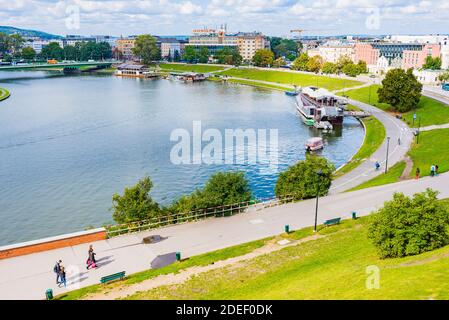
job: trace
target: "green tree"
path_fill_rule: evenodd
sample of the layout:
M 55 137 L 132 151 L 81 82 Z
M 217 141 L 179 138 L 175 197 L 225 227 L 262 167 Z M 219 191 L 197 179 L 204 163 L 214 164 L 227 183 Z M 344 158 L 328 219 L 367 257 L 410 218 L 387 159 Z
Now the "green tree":
M 21 49 L 25 41 L 21 35 L 17 34 L 13 34 L 9 36 L 9 40 L 11 52 L 14 57 L 18 57 L 21 51 Z
M 160 59 L 160 51 L 157 46 L 156 39 L 148 34 L 140 35 L 136 37 L 133 49 L 132 50 L 133 54 L 139 58 L 144 64 L 150 64 L 152 61 Z
M 324 62 L 322 57 L 318 55 L 310 58 L 307 63 L 306 66 L 307 71 L 312 72 L 318 73 L 321 69 L 323 65 Z
M 57 42 L 50 42 L 49 44 L 43 47 L 41 52 L 40 55 L 43 59 L 51 59 L 62 60 L 63 58 L 63 50 Z
M 215 56 L 213 57 L 218 60 L 218 63 L 223 64 L 232 65 L 236 65 L 236 66 L 240 65 L 243 59 L 242 58 L 237 49 L 226 47 L 222 49 L 217 51 Z
M 367 73 L 368 72 L 367 63 L 365 61 L 361 60 L 357 63 L 357 66 L 359 70 L 359 74 Z
M 36 53 L 34 49 L 31 47 L 23 47 L 21 53 L 21 57 L 26 60 L 32 60 L 36 57 Z
M 391 105 L 394 111 L 397 111 L 403 113 L 411 110 L 417 107 L 421 97 L 422 86 L 413 74 L 413 70 L 411 69 L 405 71 L 399 68 L 388 71 L 382 83 L 382 87 L 378 88 L 379 103 L 387 103 Z
M 179 62 L 181 58 L 180 54 L 178 50 L 175 50 L 174 53 L 173 61 L 175 62 Z
M 111 209 L 113 210 L 113 219 L 118 223 L 124 223 L 149 219 L 160 215 L 161 211 L 158 204 L 153 200 L 149 194 L 153 186 L 151 179 L 147 175 L 134 186 L 125 188 L 123 195 L 115 194 L 113 195 L 112 200 L 113 205 Z
M 323 73 L 328 74 L 332 74 L 336 73 L 336 65 L 334 63 L 330 62 L 326 62 L 323 64 L 322 71 Z
M 422 68 L 424 69 L 437 70 L 441 69 L 442 61 L 440 57 L 436 57 L 434 58 L 431 56 L 427 56 L 425 60 L 425 62 Z
M 307 199 L 316 196 L 319 185 L 319 193 L 321 197 L 327 194 L 331 184 L 333 172 L 335 168 L 333 164 L 326 159 L 327 158 L 307 154 L 305 160 L 299 162 L 291 166 L 279 175 L 275 188 L 275 195 L 280 198 L 287 196 L 293 196 L 295 200 Z M 316 172 L 321 169 L 321 176 Z
M 342 72 L 346 75 L 353 77 L 355 77 L 360 74 L 360 70 L 359 66 L 351 62 L 352 63 L 349 63 L 345 64 L 342 70 Z
M 2 32 L 0 32 L 0 55 L 2 55 L 2 56 L 9 52 L 11 45 L 10 39 L 8 35 Z
M 273 67 L 274 67 L 278 68 L 286 65 L 286 64 L 285 60 L 281 57 L 277 58 L 277 59 L 273 61 Z
M 339 73 L 343 72 L 343 68 L 348 64 L 352 64 L 353 63 L 350 57 L 346 55 L 342 55 L 337 61 L 336 64 L 337 73 Z
M 64 45 L 63 52 L 64 60 L 73 60 L 77 61 L 79 59 L 80 55 L 80 53 L 76 46 L 67 45 L 65 47 Z
M 292 69 L 297 70 L 306 71 L 307 69 L 307 64 L 310 58 L 309 57 L 307 53 L 302 53 L 299 57 L 295 59 L 292 65 Z
M 449 71 L 447 71 L 439 75 L 438 79 L 440 80 L 438 81 L 446 82 L 444 81 L 449 81 Z
M 210 177 L 203 189 L 198 189 L 191 194 L 186 196 L 183 196 L 172 204 L 169 211 L 179 213 L 185 213 L 196 210 L 249 201 L 252 197 L 252 193 L 249 187 L 249 184 L 243 173 L 239 172 L 218 172 Z
M 192 46 L 186 46 L 184 50 L 183 56 L 183 60 L 184 60 L 190 63 L 197 61 L 198 57 L 197 53 L 194 47 Z
M 207 63 L 209 60 L 209 51 L 207 47 L 203 46 L 201 46 L 198 53 L 198 62 L 201 63 Z
M 424 192 L 416 194 L 412 197 L 408 197 L 401 193 L 395 193 L 392 200 L 385 203 L 383 208 L 380 209 L 370 217 L 370 223 L 368 231 L 369 237 L 377 249 L 381 258 L 401 257 L 418 254 L 439 248 L 449 243 L 449 215 L 446 208 L 437 199 L 438 192 L 428 189 Z
M 274 60 L 274 55 L 272 51 L 268 49 L 258 49 L 255 53 L 252 59 L 252 63 L 253 62 L 255 66 L 262 67 L 267 67 L 272 65 Z

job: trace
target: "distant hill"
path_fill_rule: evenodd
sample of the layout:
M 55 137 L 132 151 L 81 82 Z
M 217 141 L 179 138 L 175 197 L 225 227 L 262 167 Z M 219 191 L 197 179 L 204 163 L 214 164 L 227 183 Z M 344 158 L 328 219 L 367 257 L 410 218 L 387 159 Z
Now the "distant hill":
M 33 30 L 23 29 L 7 26 L 0 26 L 0 32 L 2 32 L 8 34 L 19 34 L 25 37 L 39 37 L 43 39 L 56 39 L 63 38 L 60 36 L 47 33 L 40 31 Z

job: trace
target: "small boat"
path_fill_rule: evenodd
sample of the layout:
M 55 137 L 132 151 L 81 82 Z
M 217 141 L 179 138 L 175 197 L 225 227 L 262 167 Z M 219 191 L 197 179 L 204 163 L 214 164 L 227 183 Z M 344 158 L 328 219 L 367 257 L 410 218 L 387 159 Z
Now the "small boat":
M 333 130 L 333 125 L 328 121 L 317 121 L 314 123 L 314 127 L 318 129 L 327 130 L 325 131 L 332 130 Z
M 309 139 L 308 139 L 305 145 L 306 149 L 307 152 L 319 150 L 324 148 L 324 146 L 323 139 L 320 137 L 314 137 Z

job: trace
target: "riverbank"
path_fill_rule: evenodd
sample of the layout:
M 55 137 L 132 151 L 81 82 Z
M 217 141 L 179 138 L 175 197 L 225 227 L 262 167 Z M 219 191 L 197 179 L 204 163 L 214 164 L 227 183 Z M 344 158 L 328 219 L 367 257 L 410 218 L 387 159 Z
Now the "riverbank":
M 10 93 L 7 89 L 3 88 L 0 88 L 0 101 L 2 101 L 10 97 Z

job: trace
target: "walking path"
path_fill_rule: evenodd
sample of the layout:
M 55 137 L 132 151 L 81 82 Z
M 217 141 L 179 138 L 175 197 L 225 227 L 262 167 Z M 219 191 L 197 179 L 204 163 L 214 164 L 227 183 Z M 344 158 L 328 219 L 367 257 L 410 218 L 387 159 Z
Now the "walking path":
M 129 274 L 149 269 L 162 257 L 181 251 L 183 258 L 283 233 L 284 225 L 289 224 L 292 230 L 312 226 L 314 222 L 315 199 L 304 201 L 266 209 L 258 211 L 254 210 L 227 218 L 213 218 L 193 223 L 172 226 L 160 229 L 116 237 L 106 240 L 94 242 L 93 246 L 97 253 L 99 269 L 86 271 L 85 264 L 89 244 L 85 244 L 12 258 L 0 260 L 0 299 L 43 299 L 47 288 L 52 288 L 56 294 L 98 283 L 102 276 L 125 270 Z M 385 201 L 390 200 L 394 192 L 403 192 L 408 195 L 423 191 L 428 187 L 441 191 L 440 198 L 449 197 L 449 172 L 433 178 L 428 177 L 418 180 L 408 180 L 394 184 L 327 196 L 320 199 L 318 221 L 320 225 L 324 220 L 337 217 L 350 218 L 351 212 L 355 211 L 360 215 L 366 215 L 383 205 Z M 58 259 L 62 259 L 68 271 L 68 289 L 58 288 L 55 284 L 55 275 L 52 270 L 53 265 Z M 165 240 L 152 244 L 143 244 L 143 237 L 159 234 Z
M 349 103 L 356 106 L 364 111 L 371 113 L 375 117 L 384 125 L 386 132 L 386 137 L 390 137 L 390 142 L 386 138 L 381 146 L 374 152 L 370 158 L 365 160 L 357 167 L 351 171 L 333 181 L 330 191 L 331 195 L 348 190 L 361 184 L 383 173 L 386 165 L 387 147 L 388 149 L 388 167 L 392 166 L 398 162 L 404 160 L 413 140 L 413 132 L 404 122 L 385 112 L 373 106 L 353 100 L 349 100 Z M 381 166 L 380 170 L 375 170 L 375 163 L 378 160 Z
M 432 125 L 424 127 L 422 127 L 418 130 L 423 131 L 429 131 L 439 129 L 444 129 L 449 128 L 449 123 L 445 124 L 439 125 Z

